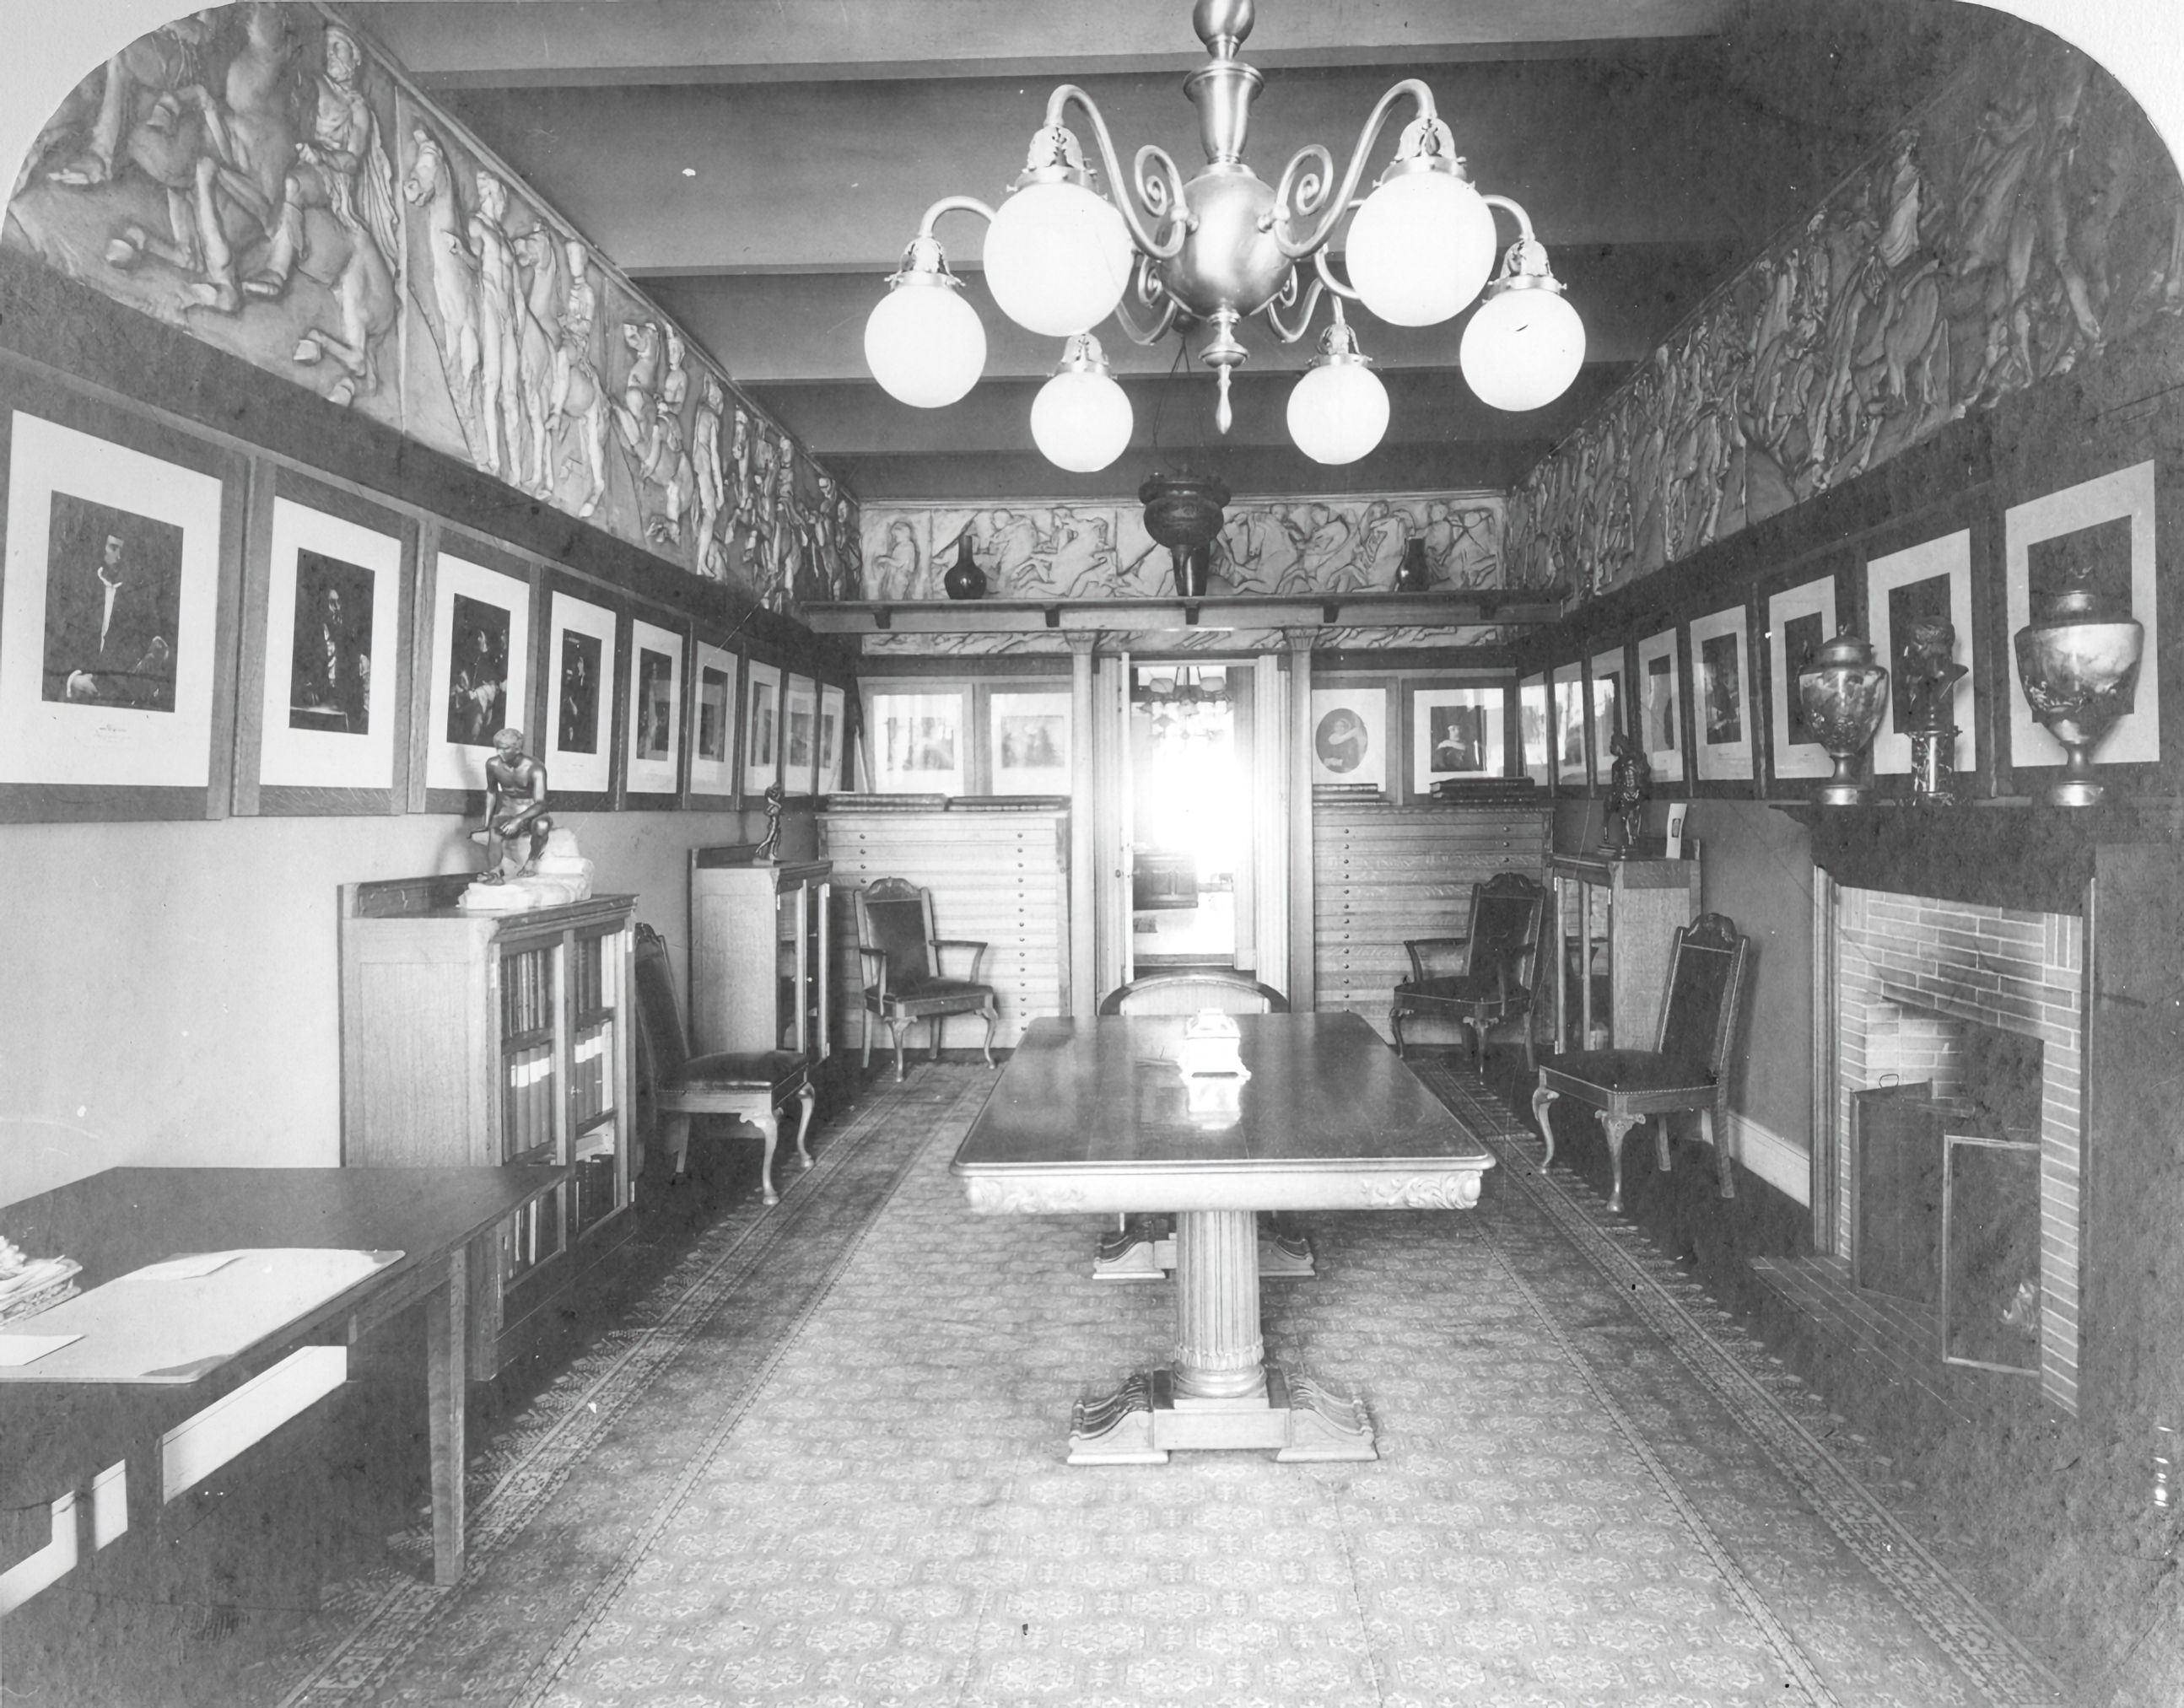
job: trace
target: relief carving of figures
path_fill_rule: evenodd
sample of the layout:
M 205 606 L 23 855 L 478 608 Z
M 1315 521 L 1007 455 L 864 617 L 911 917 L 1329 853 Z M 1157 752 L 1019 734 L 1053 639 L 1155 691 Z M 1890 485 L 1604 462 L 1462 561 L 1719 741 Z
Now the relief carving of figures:
M 517 281 L 515 253 L 505 229 L 510 204 L 505 185 L 496 175 L 481 170 L 475 175 L 477 202 L 466 226 L 467 244 L 458 251 L 460 258 L 475 274 L 477 339 L 480 352 L 478 420 L 482 440 L 476 453 L 478 466 L 516 485 L 525 485 L 525 471 L 517 459 L 523 436 L 520 315 L 525 312 Z
M 546 429 L 550 457 L 559 457 L 548 471 L 548 481 L 559 502 L 582 519 L 592 516 L 605 492 L 608 399 L 600 380 L 596 337 L 598 295 L 588 249 L 580 240 L 565 239 L 567 280 L 560 309 L 549 386 Z M 543 230 L 531 234 L 530 251 L 536 256 L 532 301 L 539 302 L 538 281 L 550 275 L 550 247 Z M 572 500 L 563 490 L 565 476 L 579 471 L 586 477 L 583 491 Z M 558 453 L 566 431 L 573 431 L 577 445 L 564 457 Z
M 684 449 L 681 409 L 687 397 L 688 381 L 682 340 L 672 325 L 650 321 L 623 322 L 621 335 L 632 358 L 621 399 L 611 409 L 621 442 L 633 460 L 642 488 L 648 488 L 642 526 L 646 538 L 654 544 L 671 544 L 680 541 L 682 518 L 694 485 L 694 473 Z
M 885 535 L 880 548 L 869 559 L 864 585 L 864 598 L 873 601 L 894 602 L 933 597 L 933 591 L 927 586 L 924 562 L 918 542 L 919 527 L 907 516 L 897 515 L 884 521 Z
M 432 131 L 420 125 L 412 129 L 410 164 L 401 188 L 404 203 L 423 211 L 426 220 L 425 246 L 437 324 L 427 322 L 436 337 L 453 406 L 478 466 L 486 467 L 479 414 L 483 353 L 478 279 L 471 261 L 465 233 L 467 220 L 446 149 Z
M 705 379 L 701 399 L 694 416 L 690 457 L 695 479 L 698 510 L 694 559 L 700 573 L 723 580 L 727 574 L 725 554 L 717 532 L 726 506 L 726 487 L 721 437 L 725 393 L 718 380 L 709 373 Z

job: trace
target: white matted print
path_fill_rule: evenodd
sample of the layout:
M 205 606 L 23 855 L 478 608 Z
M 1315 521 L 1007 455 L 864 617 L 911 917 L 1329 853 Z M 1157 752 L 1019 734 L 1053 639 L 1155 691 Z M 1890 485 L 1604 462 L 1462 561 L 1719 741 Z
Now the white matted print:
M 1589 785 L 1591 776 L 1586 747 L 1586 716 L 1582 665 L 1575 661 L 1557 667 L 1552 673 L 1552 700 L 1551 722 L 1555 780 L 1561 785 L 1580 787 Z
M 1875 774 L 1908 774 L 1912 768 L 1912 748 L 1908 729 L 1915 686 L 1905 655 L 1914 624 L 1945 620 L 1953 628 L 1953 661 L 1964 671 L 1954 679 L 1949 698 L 1950 720 L 1958 728 L 1953 771 L 1970 772 L 1978 763 L 1972 678 L 1971 534 L 1967 529 L 1868 562 L 1867 600 L 1870 639 L 1877 659 L 1890 670 L 1888 704 L 1872 748 Z
M 1071 792 L 1071 695 L 1067 693 L 995 693 L 991 698 L 989 709 L 993 790 L 1002 794 L 1066 794 Z
M 960 794 L 963 790 L 965 763 L 964 691 L 958 689 L 930 693 L 874 693 L 868 701 L 876 792 L 881 793 Z
M 264 659 L 259 782 L 265 785 L 382 790 L 393 786 L 402 544 L 400 538 L 276 496 L 273 503 Z
M 738 658 L 733 653 L 701 640 L 696 643 L 694 665 L 694 704 L 690 785 L 693 793 L 724 797 L 733 793 L 738 704 Z
M 549 602 L 549 637 L 547 764 L 553 792 L 604 793 L 611 788 L 613 709 L 616 703 L 616 613 L 556 589 Z
M 782 779 L 786 793 L 801 798 L 813 793 L 816 770 L 818 737 L 818 702 L 816 684 L 809 678 L 790 676 L 783 693 Z
M 443 553 L 434 576 L 432 665 L 427 702 L 427 785 L 436 788 L 482 792 L 486 787 L 484 770 L 495 732 L 504 727 L 523 728 L 528 699 L 530 582 Z
M 1626 729 L 1629 698 L 1625 680 L 1626 653 L 1619 647 L 1594 655 L 1591 661 L 1588 682 L 1589 710 L 1594 767 L 1603 782 L 1608 777 L 1613 759 L 1613 737 Z
M 845 693 L 840 687 L 827 686 L 821 692 L 819 776 L 817 792 L 828 794 L 838 791 L 841 786 L 844 734 Z
M 2004 527 L 2008 632 L 2013 636 L 2032 620 L 2032 611 L 2076 571 L 2088 575 L 2094 587 L 2118 604 L 2128 603 L 2130 614 L 2143 626 L 2146 633 L 2131 711 L 2120 717 L 2091 756 L 2097 764 L 2153 763 L 2159 760 L 2159 624 L 2155 567 L 2155 464 L 2149 460 L 2013 507 L 2006 512 Z M 2013 767 L 2060 765 L 2065 758 L 2063 747 L 2033 716 L 2012 657 L 2010 706 L 2010 758 Z
M 1549 784 L 1552 777 L 1550 733 L 1552 727 L 1550 692 L 1545 673 L 1522 682 L 1518 694 L 1521 754 L 1524 773 L 1542 787 Z
M 751 659 L 748 662 L 743 786 L 744 796 L 756 796 L 774 784 L 778 776 L 781 671 L 777 666 Z
M 1672 629 L 1641 640 L 1637 645 L 1636 675 L 1631 694 L 1632 717 L 1656 782 L 1681 782 L 1685 776 L 1682 743 L 1680 685 L 1676 631 Z
M 18 411 L 13 415 L 3 584 L 0 588 L 0 781 L 25 783 L 204 787 L 209 776 L 222 482 L 214 477 Z
M 1384 789 L 1387 783 L 1387 692 L 1386 688 L 1315 688 L 1312 693 L 1312 734 L 1311 781 L 1315 785 L 1349 785 Z
M 1428 794 L 1435 782 L 1446 779 L 1499 777 L 1506 773 L 1506 693 L 1499 687 L 1423 688 L 1413 692 L 1413 793 Z
M 1835 764 L 1806 721 L 1797 679 L 1825 643 L 1836 633 L 1836 583 L 1831 575 L 1770 595 L 1768 604 L 1768 641 L 1770 670 L 1770 729 L 1773 749 L 1773 775 L 1778 778 L 1825 777 L 1834 775 Z
M 1693 620 L 1688 627 L 1695 675 L 1693 747 L 1698 782 L 1749 782 L 1754 776 L 1752 738 L 1755 718 L 1747 609 L 1740 604 Z
M 639 619 L 632 619 L 629 677 L 629 749 L 626 792 L 672 794 L 679 786 L 683 639 L 677 631 Z

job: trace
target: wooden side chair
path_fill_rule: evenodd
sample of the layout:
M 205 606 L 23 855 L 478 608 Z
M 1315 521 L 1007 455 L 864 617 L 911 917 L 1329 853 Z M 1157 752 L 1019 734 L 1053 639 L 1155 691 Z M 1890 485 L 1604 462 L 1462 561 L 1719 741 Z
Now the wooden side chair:
M 1686 1110 L 1698 1112 L 1702 1137 L 1715 1148 L 1721 1197 L 1735 1196 L 1727 1144 L 1727 1085 L 1724 1069 L 1735 1032 L 1750 944 L 1725 915 L 1708 913 L 1676 933 L 1654 1049 L 1596 1049 L 1559 1055 L 1539 1068 L 1532 1113 L 1546 1145 L 1544 1166 L 1552 1165 L 1555 1146 L 1550 1110 L 1557 1098 L 1567 1097 L 1592 1108 L 1608 1139 L 1612 1171 L 1611 1210 L 1622 1209 L 1622 1147 L 1630 1127 L 1644 1120 L 1654 1121 L 1658 1166 L 1666 1172 L 1672 1166 L 1665 1115 Z
M 694 1056 L 689 1052 L 666 946 L 656 929 L 638 925 L 636 960 L 638 1063 L 641 1086 L 651 1099 L 677 1177 L 685 1173 L 694 1116 L 725 1115 L 755 1127 L 762 1140 L 761 1190 L 766 1205 L 778 1203 L 772 1168 L 780 1129 L 780 1113 L 792 1100 L 800 1104 L 794 1143 L 800 1168 L 813 1166 L 806 1142 L 816 1100 L 805 1056 L 795 1051 L 725 1052 Z
M 990 1048 L 999 1018 L 996 991 L 978 977 L 987 946 L 984 941 L 939 938 L 935 932 L 930 892 L 900 878 L 881 878 L 854 892 L 860 955 L 864 976 L 862 1067 L 869 1071 L 875 1017 L 889 1027 L 898 1082 L 905 1077 L 902 1038 L 905 1028 L 923 1020 L 929 1026 L 930 1059 L 938 1060 L 944 1017 L 977 1012 L 986 1020 L 983 1050 L 987 1066 L 995 1066 Z M 967 976 L 950 976 L 943 971 L 943 950 L 970 951 Z
M 1290 1012 L 1284 993 L 1239 974 L 1212 968 L 1152 972 L 1116 988 L 1103 999 L 1097 1012 L 1102 1015 L 1194 1015 L 1209 1008 L 1240 1015 Z M 1173 1227 L 1167 1216 L 1125 1214 L 1117 1217 L 1116 1229 L 1101 1238 L 1093 1263 L 1093 1278 L 1109 1281 L 1158 1280 L 1173 1270 L 1176 1260 Z M 1276 1213 L 1262 1213 L 1258 1229 L 1261 1277 L 1310 1276 L 1316 1273 L 1309 1240 Z
M 1414 976 L 1396 985 L 1390 1020 L 1399 1057 L 1405 1053 L 1404 1021 L 1430 1017 L 1459 1024 L 1468 1035 L 1474 1063 L 1482 1057 L 1486 1033 L 1496 1026 L 1521 1021 L 1527 1071 L 1536 1068 L 1532 1015 L 1541 955 L 1546 895 L 1541 883 L 1518 872 L 1502 872 L 1473 889 L 1468 931 L 1462 938 L 1444 937 L 1407 939 L 1406 944 Z

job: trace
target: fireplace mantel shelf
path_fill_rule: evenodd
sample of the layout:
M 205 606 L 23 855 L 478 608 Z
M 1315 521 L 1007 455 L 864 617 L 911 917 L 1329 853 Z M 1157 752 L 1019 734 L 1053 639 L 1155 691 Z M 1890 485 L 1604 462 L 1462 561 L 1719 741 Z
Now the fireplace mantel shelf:
M 1848 886 L 2037 912 L 2081 915 L 2097 848 L 2104 844 L 2184 842 L 2172 813 L 2118 802 L 2092 809 L 2064 809 L 2022 801 L 1977 803 L 1938 809 L 1887 802 L 1859 807 L 1786 806 L 1779 809 L 1810 829 L 1814 864 Z

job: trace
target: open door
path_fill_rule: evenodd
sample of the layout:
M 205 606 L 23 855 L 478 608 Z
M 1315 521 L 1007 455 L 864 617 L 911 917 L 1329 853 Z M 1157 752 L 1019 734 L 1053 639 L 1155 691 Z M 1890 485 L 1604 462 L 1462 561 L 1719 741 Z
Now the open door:
M 1129 943 L 1127 977 L 1160 968 L 1251 965 L 1252 838 L 1246 709 L 1251 672 L 1247 666 L 1190 662 L 1144 662 L 1130 667 L 1123 777 L 1128 818 Z

